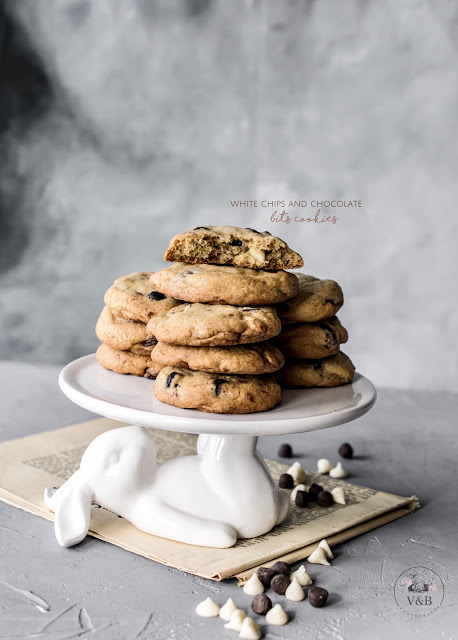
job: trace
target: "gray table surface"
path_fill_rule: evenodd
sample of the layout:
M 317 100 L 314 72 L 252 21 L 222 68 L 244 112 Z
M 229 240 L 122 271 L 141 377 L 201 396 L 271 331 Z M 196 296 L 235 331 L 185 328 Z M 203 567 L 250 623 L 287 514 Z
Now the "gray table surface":
M 458 440 L 456 436 L 457 394 L 380 390 L 376 406 L 363 419 L 333 429 L 288 437 L 304 467 L 314 469 L 319 456 L 337 460 L 337 448 L 342 441 L 351 441 L 357 455 L 346 464 L 355 483 L 407 496 L 417 494 L 423 507 L 415 513 L 336 547 L 332 567 L 308 565 L 314 580 L 330 592 L 328 607 L 316 610 L 306 601 L 291 604 L 278 595 L 273 600 L 284 603 L 294 619 L 285 627 L 262 626 L 265 637 L 270 639 L 347 640 L 388 638 L 458 638 L 458 561 L 457 474 Z M 230 596 L 245 610 L 252 600 L 237 587 L 235 579 L 217 583 L 171 569 L 89 537 L 77 547 L 64 550 L 57 545 L 50 522 L 0 503 L 0 638 L 42 638 L 46 640 L 85 638 L 100 640 L 189 640 L 239 637 L 235 632 L 224 630 L 220 619 L 201 619 L 193 612 L 197 604 L 209 595 L 221 604 Z M 0 440 L 6 440 L 61 427 L 94 416 L 69 402 L 57 388 L 58 367 L 9 362 L 0 364 Z M 397 606 L 393 594 L 394 581 L 407 567 L 428 566 L 441 576 L 445 587 L 444 603 L 433 614 L 423 617 L 408 615 Z M 263 455 L 275 458 L 278 444 L 286 438 L 270 437 L 261 438 L 258 446 Z M 30 593 L 48 602 L 49 612 L 40 611 Z

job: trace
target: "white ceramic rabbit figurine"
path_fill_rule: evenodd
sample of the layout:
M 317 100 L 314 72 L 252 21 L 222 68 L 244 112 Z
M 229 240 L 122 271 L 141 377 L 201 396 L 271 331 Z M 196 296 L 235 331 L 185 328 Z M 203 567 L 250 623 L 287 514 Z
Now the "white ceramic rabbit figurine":
M 256 438 L 248 436 L 201 436 L 198 445 L 200 455 L 180 457 L 157 466 L 154 439 L 146 429 L 136 426 L 128 426 L 107 431 L 96 438 L 85 451 L 79 469 L 55 492 L 45 490 L 45 503 L 55 514 L 55 534 L 60 546 L 71 546 L 80 542 L 86 535 L 89 528 L 91 502 L 95 500 L 98 504 L 122 516 L 147 533 L 191 544 L 222 548 L 232 546 L 238 537 L 250 537 L 261 535 L 283 520 L 288 510 L 289 498 L 287 493 L 276 488 L 262 458 L 255 452 Z

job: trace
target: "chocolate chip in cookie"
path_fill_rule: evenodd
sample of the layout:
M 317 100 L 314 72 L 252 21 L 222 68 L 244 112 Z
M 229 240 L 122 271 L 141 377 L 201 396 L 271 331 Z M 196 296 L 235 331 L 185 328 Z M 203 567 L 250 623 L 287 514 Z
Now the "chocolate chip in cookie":
M 149 299 L 154 300 L 161 300 L 165 299 L 166 296 L 163 294 L 159 292 L 155 291 L 151 291 L 147 296 Z

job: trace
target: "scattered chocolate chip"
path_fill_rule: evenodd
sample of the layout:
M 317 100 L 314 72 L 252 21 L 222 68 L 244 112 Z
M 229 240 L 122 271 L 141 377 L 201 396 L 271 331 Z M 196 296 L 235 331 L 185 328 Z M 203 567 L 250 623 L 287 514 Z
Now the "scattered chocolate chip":
M 157 342 L 156 338 L 152 337 L 151 337 L 141 343 L 144 347 L 154 346 L 158 343 Z
M 272 590 L 280 595 L 284 595 L 287 589 L 290 584 L 290 580 L 289 577 L 283 574 L 279 574 L 273 577 L 271 582 L 271 586 Z
M 312 502 L 316 501 L 318 494 L 323 491 L 323 487 L 315 483 L 313 483 L 310 487 L 308 491 L 309 495 L 309 500 Z
M 171 384 L 175 376 L 178 375 L 178 372 L 171 372 L 168 376 L 166 382 L 166 388 L 170 387 Z
M 321 361 L 317 360 L 312 362 L 313 369 L 316 371 L 320 369 L 321 369 L 322 365 Z
M 328 507 L 332 506 L 334 502 L 332 494 L 328 491 L 321 491 L 317 496 L 316 500 L 318 505 L 322 507 Z
M 159 292 L 155 291 L 151 291 L 147 296 L 149 299 L 154 300 L 161 300 L 165 298 L 166 296 L 163 294 Z
M 192 230 L 204 229 L 205 230 L 210 230 L 206 227 L 201 226 L 200 227 L 196 227 Z
M 294 480 L 292 476 L 290 474 L 284 473 L 285 474 L 281 474 L 279 480 L 278 484 L 280 488 L 288 489 L 292 489 L 294 486 Z
M 353 448 L 351 444 L 346 442 L 341 444 L 338 450 L 338 452 L 340 456 L 348 459 L 353 457 L 354 452 Z
M 282 443 L 284 444 L 281 444 L 278 450 L 278 456 L 281 457 L 285 458 L 289 458 L 293 457 L 293 451 L 291 445 L 287 443 Z
M 272 602 L 266 594 L 262 593 L 255 596 L 252 602 L 251 607 L 254 613 L 261 615 L 266 615 L 268 611 L 272 608 Z
M 217 396 L 219 396 L 220 390 L 220 388 L 222 384 L 227 382 L 227 380 L 220 378 L 218 378 L 214 380 L 215 394 Z
M 246 228 L 246 229 L 251 231 L 257 234 L 260 234 L 260 232 L 254 229 L 250 228 Z
M 315 586 L 311 586 L 308 591 L 308 599 L 311 605 L 315 607 L 319 608 L 323 607 L 326 603 L 328 596 L 328 591 L 321 587 Z
M 309 495 L 307 491 L 303 491 L 299 490 L 296 494 L 295 503 L 298 507 L 303 508 L 308 506 L 309 504 Z
M 276 573 L 285 575 L 289 577 L 291 569 L 289 564 L 287 562 L 281 561 L 276 561 L 272 567 L 272 570 Z
M 259 579 L 263 585 L 266 589 L 270 587 L 273 577 L 278 573 L 271 568 L 265 567 L 260 567 L 257 571 L 257 575 Z
M 239 247 L 243 245 L 243 242 L 239 239 L 235 238 L 231 241 L 230 245 L 233 246 L 237 246 Z

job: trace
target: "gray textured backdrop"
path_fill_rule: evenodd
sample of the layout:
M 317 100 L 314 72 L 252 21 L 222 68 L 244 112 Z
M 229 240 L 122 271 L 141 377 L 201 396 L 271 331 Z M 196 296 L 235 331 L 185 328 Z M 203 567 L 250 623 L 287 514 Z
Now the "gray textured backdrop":
M 458 365 L 455 342 L 458 326 L 455 279 L 458 265 L 457 171 L 458 141 L 458 4 L 447 0 L 263 0 L 14 0 L 3 2 L 0 23 L 0 163 L 0 309 L 2 318 L 0 357 L 61 363 L 95 348 L 93 329 L 106 287 L 121 273 L 160 268 L 169 236 L 197 224 L 240 224 L 278 233 L 305 257 L 305 271 L 339 280 L 347 299 L 340 316 L 351 332 L 347 351 L 358 367 L 381 385 L 456 389 Z M 340 210 L 338 224 L 270 223 L 270 208 L 232 209 L 229 199 L 322 199 L 335 197 L 362 201 L 362 208 Z

